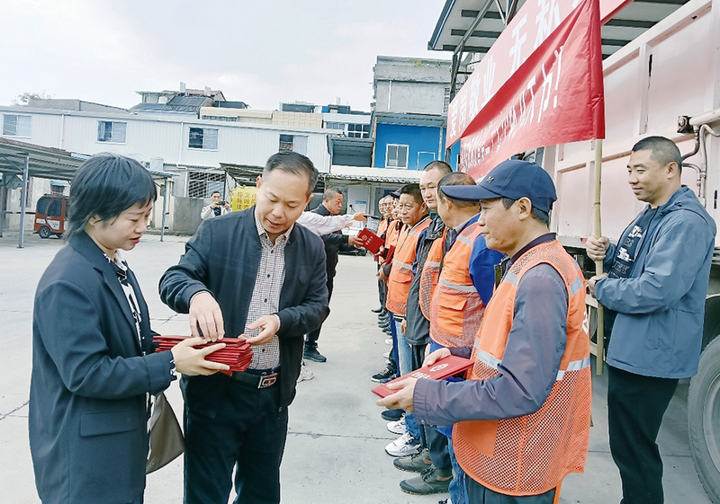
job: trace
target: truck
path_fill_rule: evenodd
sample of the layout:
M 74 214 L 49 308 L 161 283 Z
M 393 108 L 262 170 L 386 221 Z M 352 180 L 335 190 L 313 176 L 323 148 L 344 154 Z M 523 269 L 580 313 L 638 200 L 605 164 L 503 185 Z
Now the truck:
M 720 224 L 719 194 L 720 190 L 720 0 L 691 0 L 603 61 L 606 133 L 602 146 L 601 189 L 602 234 L 616 240 L 633 217 L 646 205 L 636 200 L 627 183 L 627 164 L 632 146 L 644 136 L 662 135 L 675 141 L 686 158 L 683 164 L 682 183 L 693 189 L 712 217 Z M 688 428 L 692 455 L 699 478 L 711 501 L 720 504 L 720 246 L 718 235 L 706 300 L 703 345 L 698 374 L 690 381 L 688 403 Z M 593 233 L 593 193 L 595 169 L 595 142 L 586 141 L 545 147 L 542 158 L 543 167 L 554 176 L 558 195 L 550 224 L 563 245 L 581 260 L 585 257 L 583 239 Z
M 716 222 L 720 223 L 718 200 L 720 189 L 720 0 L 598 0 L 601 24 L 602 75 L 597 75 L 604 93 L 604 139 L 545 146 L 517 155 L 540 163 L 554 178 L 558 196 L 551 218 L 551 229 L 570 253 L 575 256 L 588 275 L 594 274 L 594 266 L 585 253 L 584 239 L 595 232 L 596 174 L 599 174 L 602 234 L 615 241 L 645 204 L 636 200 L 627 183 L 627 166 L 632 146 L 643 137 L 660 134 L 676 142 L 684 156 L 682 183 L 691 188 Z M 428 47 L 432 50 L 454 51 L 448 117 L 448 146 L 462 136 L 460 168 L 477 178 L 491 169 L 491 159 L 513 154 L 500 145 L 509 138 L 530 137 L 538 131 L 523 120 L 540 91 L 521 96 L 519 109 L 512 108 L 512 86 L 501 95 L 503 82 L 522 83 L 525 78 L 512 73 L 523 69 L 522 47 L 538 48 L 558 24 L 581 0 L 510 0 L 505 9 L 501 0 L 447 0 Z M 705 305 L 705 320 L 699 371 L 689 384 L 687 418 L 691 452 L 700 481 L 713 504 L 720 503 L 720 234 L 716 241 Z M 561 82 L 559 49 L 555 54 L 556 82 L 544 66 L 542 76 L 550 91 Z M 464 52 L 470 56 L 462 62 L 474 71 L 455 97 L 455 85 L 463 72 L 459 70 Z M 563 70 L 577 64 L 574 74 L 591 73 L 588 62 L 562 59 Z M 503 116 L 492 116 L 504 106 L 493 105 L 483 116 L 483 107 L 496 99 L 508 104 Z M 594 347 L 599 367 L 605 355 L 601 345 Z M 557 104 L 543 94 L 540 102 L 546 111 L 549 103 Z M 588 296 L 589 311 L 597 313 L 597 303 Z M 537 85 L 534 76 L 527 89 Z M 559 125 L 568 130 L 561 115 Z M 564 121 L 577 119 L 566 114 Z M 495 143 L 481 143 L 492 137 Z M 452 154 L 446 150 L 446 162 Z

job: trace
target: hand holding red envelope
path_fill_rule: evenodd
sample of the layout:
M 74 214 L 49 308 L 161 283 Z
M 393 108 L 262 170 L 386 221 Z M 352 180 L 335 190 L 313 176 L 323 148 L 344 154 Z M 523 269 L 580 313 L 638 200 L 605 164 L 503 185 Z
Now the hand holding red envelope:
M 199 345 L 193 348 L 201 349 L 219 342 L 225 343 L 226 347 L 209 354 L 206 359 L 210 361 L 228 365 L 230 369 L 226 371 L 219 371 L 230 376 L 234 372 L 242 372 L 248 368 L 252 360 L 253 352 L 250 344 L 243 338 L 224 338 L 217 342 L 210 342 L 203 345 Z M 185 336 L 168 336 L 156 335 L 153 339 L 154 344 L 157 345 L 156 351 L 159 352 L 171 350 L 175 345 L 188 338 Z
M 386 397 L 399 391 L 398 390 L 389 388 L 388 385 L 395 383 L 401 382 L 409 378 L 424 378 L 434 380 L 441 380 L 463 372 L 473 366 L 473 360 L 451 355 L 438 360 L 434 364 L 420 368 L 407 374 L 372 389 L 372 392 L 382 398 Z

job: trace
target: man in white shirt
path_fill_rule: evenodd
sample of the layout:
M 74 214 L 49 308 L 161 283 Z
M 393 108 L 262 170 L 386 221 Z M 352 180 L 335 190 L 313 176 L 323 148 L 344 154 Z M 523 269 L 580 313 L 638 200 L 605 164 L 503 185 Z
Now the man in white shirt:
M 348 226 L 354 221 L 366 222 L 365 213 L 359 212 L 354 214 L 340 215 L 320 215 L 314 212 L 306 211 L 301 215 L 296 222 L 302 225 L 318 236 L 329 234 L 342 229 Z

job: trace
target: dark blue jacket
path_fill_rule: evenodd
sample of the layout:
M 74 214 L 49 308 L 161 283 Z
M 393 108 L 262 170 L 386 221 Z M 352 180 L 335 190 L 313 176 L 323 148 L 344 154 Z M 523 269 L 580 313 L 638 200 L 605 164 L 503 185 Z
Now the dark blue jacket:
M 262 254 L 262 247 L 255 224 L 253 208 L 203 221 L 197 232 L 186 244 L 186 251 L 178 265 L 169 268 L 160 282 L 160 297 L 169 307 L 179 313 L 188 313 L 190 299 L 197 292 L 207 290 L 215 297 L 223 312 L 225 335 L 235 338 L 244 332 L 250 303 Z M 282 407 L 289 405 L 294 397 L 296 381 L 300 371 L 305 334 L 319 327 L 329 313 L 325 268 L 326 258 L 322 240 L 303 226 L 295 225 L 290 234 L 284 252 L 286 276 L 280 295 L 278 315 L 282 324 L 278 332 L 280 350 L 280 402 Z M 181 382 L 187 406 L 212 418 L 217 412 L 231 377 L 221 373 L 208 376 L 183 377 Z
M 639 375 L 668 378 L 686 378 L 696 374 L 700 355 L 704 320 L 704 309 L 716 230 L 715 223 L 692 191 L 683 186 L 661 207 L 641 240 L 630 278 L 605 278 L 598 281 L 595 288 L 596 297 L 602 305 L 618 312 L 613 328 L 607 356 L 607 364 Z M 605 259 L 606 269 L 612 265 L 617 249 L 617 245 L 611 245 Z M 618 241 L 622 244 L 633 227 L 631 223 Z
M 29 426 L 30 444 L 38 493 L 44 504 L 126 503 L 142 495 L 145 485 L 145 469 L 148 446 L 147 430 L 146 393 L 158 394 L 169 386 L 172 354 L 168 352 L 153 354 L 148 310 L 134 275 L 128 270 L 128 279 L 135 291 L 140 306 L 143 343 L 141 347 L 130 309 L 115 272 L 97 245 L 83 231 L 59 251 L 43 275 L 36 291 L 33 320 L 33 362 L 29 406 Z

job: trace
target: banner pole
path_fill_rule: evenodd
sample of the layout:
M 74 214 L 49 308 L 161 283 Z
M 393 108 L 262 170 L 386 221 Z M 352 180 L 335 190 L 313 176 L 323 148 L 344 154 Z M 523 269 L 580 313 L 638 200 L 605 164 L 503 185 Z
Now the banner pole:
M 601 195 L 602 155 L 602 139 L 595 139 L 595 159 L 594 182 L 594 236 L 599 239 L 602 235 L 601 218 Z M 603 372 L 604 352 L 604 312 L 603 307 L 598 301 L 597 306 L 597 337 L 596 374 L 601 376 Z M 598 276 L 603 274 L 603 260 L 595 261 L 595 274 Z

